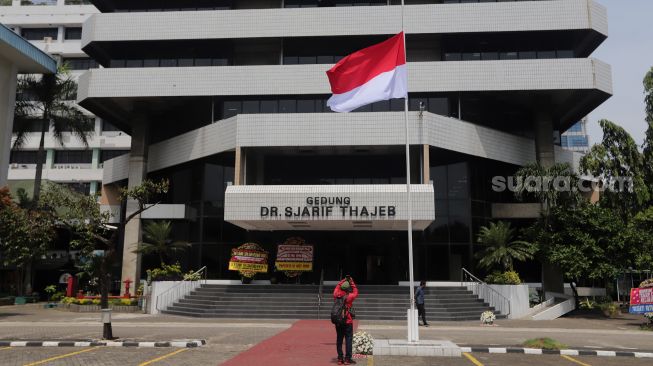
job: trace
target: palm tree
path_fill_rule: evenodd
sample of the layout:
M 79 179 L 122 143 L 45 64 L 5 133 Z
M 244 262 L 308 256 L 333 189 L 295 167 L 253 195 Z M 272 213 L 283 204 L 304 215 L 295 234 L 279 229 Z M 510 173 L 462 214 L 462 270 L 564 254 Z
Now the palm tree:
M 50 75 L 26 75 L 20 78 L 17 86 L 18 96 L 15 109 L 15 139 L 13 149 L 21 149 L 25 144 L 29 136 L 30 128 L 35 125 L 39 127 L 40 135 L 40 141 L 37 156 L 36 171 L 32 201 L 35 206 L 40 196 L 43 166 L 45 155 L 44 143 L 46 134 L 51 128 L 53 137 L 60 145 L 64 147 L 63 132 L 70 131 L 75 136 L 88 148 L 88 141 L 93 129 L 92 120 L 88 117 L 72 102 L 75 98 L 78 84 L 73 79 L 66 66 L 60 66 L 56 74 Z
M 502 266 L 505 271 L 514 271 L 513 261 L 525 261 L 533 258 L 538 246 L 525 241 L 514 240 L 515 234 L 515 229 L 511 228 L 510 223 L 500 221 L 497 223 L 491 223 L 487 226 L 481 227 L 478 235 L 477 242 L 487 247 L 476 255 L 480 258 L 479 265 L 485 269 L 489 269 L 496 265 Z
M 165 263 L 164 258 L 169 257 L 174 253 L 186 250 L 190 245 L 188 242 L 176 241 L 169 239 L 172 229 L 170 221 L 151 221 L 146 224 L 143 230 L 143 235 L 146 241 L 140 243 L 138 249 L 134 251 L 134 253 L 147 254 L 158 254 L 162 267 Z

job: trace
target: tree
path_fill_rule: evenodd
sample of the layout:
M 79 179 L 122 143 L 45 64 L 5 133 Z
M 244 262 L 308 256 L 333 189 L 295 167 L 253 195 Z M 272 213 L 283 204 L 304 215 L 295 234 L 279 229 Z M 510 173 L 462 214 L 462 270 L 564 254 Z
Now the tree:
M 476 255 L 480 258 L 479 265 L 486 269 L 490 269 L 496 265 L 501 265 L 504 271 L 514 271 L 513 265 L 514 261 L 525 261 L 533 258 L 537 250 L 537 246 L 528 242 L 519 240 L 514 240 L 515 236 L 515 229 L 511 228 L 510 223 L 500 221 L 497 223 L 491 223 L 487 226 L 481 227 L 478 235 L 477 242 L 487 247 Z
M 574 206 L 560 206 L 553 208 L 548 226 L 543 226 L 541 220 L 528 230 L 531 237 L 548 237 L 548 246 L 541 248 L 542 253 L 550 263 L 554 263 L 562 269 L 566 278 L 572 282 L 572 289 L 578 302 L 578 296 L 574 283 L 581 279 L 602 280 L 614 279 L 622 270 L 633 264 L 633 259 L 627 248 L 627 241 L 623 234 L 625 229 L 625 222 L 614 209 L 607 208 L 584 201 Z
M 17 288 L 19 296 L 32 289 L 32 266 L 35 260 L 46 254 L 56 234 L 54 223 L 49 216 L 37 211 L 31 211 L 21 208 L 13 202 L 7 188 L 1 188 L 0 193 L 0 250 L 4 266 L 16 266 L 19 282 Z
M 167 180 L 158 181 L 144 180 L 141 184 L 132 188 L 121 188 L 120 193 L 120 200 L 122 204 L 132 200 L 135 204 L 135 209 L 127 213 L 127 217 L 121 217 L 118 224 L 111 224 L 112 213 L 106 211 L 102 211 L 96 197 L 81 195 L 57 184 L 50 184 L 39 203 L 40 208 L 50 213 L 59 223 L 73 234 L 74 238 L 71 242 L 72 247 L 79 250 L 82 257 L 89 263 L 99 266 L 93 273 L 99 273 L 99 280 L 101 299 L 101 309 L 109 309 L 108 299 L 112 278 L 111 269 L 116 257 L 119 248 L 120 236 L 127 224 L 148 209 L 159 203 L 160 196 L 167 193 L 169 185 Z M 106 339 L 113 339 L 111 323 L 105 323 L 102 336 Z
M 527 198 L 533 199 L 542 204 L 542 213 L 545 218 L 548 218 L 551 208 L 561 204 L 572 204 L 577 203 L 580 197 L 576 189 L 579 178 L 570 165 L 566 163 L 557 163 L 549 167 L 545 167 L 537 163 L 533 163 L 525 166 L 518 171 L 515 175 L 518 183 L 515 192 L 515 197 L 520 200 Z
M 644 158 L 633 138 L 623 128 L 608 120 L 598 121 L 603 130 L 603 139 L 601 143 L 592 146 L 588 154 L 581 159 L 581 170 L 585 173 L 601 179 L 608 184 L 612 182 L 623 182 L 623 185 L 618 185 L 613 189 L 606 189 L 601 194 L 601 203 L 604 207 L 617 209 L 627 220 L 646 205 L 650 199 L 650 193 L 645 180 Z
M 646 178 L 646 182 L 648 182 L 649 193 L 653 196 L 653 66 L 650 71 L 646 75 L 644 79 L 645 103 L 647 128 L 645 140 L 643 146 L 643 151 L 644 173 Z
M 16 103 L 15 111 L 14 124 L 17 131 L 13 146 L 15 150 L 23 147 L 27 141 L 28 134 L 34 125 L 39 126 L 40 138 L 37 159 L 35 181 L 32 202 L 37 203 L 40 197 L 43 165 L 45 158 L 45 135 L 51 128 L 53 137 L 60 145 L 64 147 L 63 132 L 70 131 L 88 148 L 88 140 L 93 129 L 93 122 L 70 101 L 75 99 L 77 85 L 66 67 L 60 67 L 56 74 L 39 76 L 33 75 L 25 75 L 19 79 L 17 87 L 19 97 Z
M 626 231 L 627 249 L 630 257 L 633 263 L 633 268 L 641 270 L 653 270 L 653 205 L 637 214 L 629 223 Z
M 187 249 L 191 245 L 187 242 L 177 241 L 171 241 L 170 236 L 172 229 L 170 221 L 151 221 L 146 224 L 143 231 L 143 236 L 148 241 L 139 243 L 139 249 L 135 250 L 134 253 L 149 254 L 155 254 L 159 256 L 161 266 L 165 265 L 165 261 L 164 258 L 168 258 L 173 254 Z

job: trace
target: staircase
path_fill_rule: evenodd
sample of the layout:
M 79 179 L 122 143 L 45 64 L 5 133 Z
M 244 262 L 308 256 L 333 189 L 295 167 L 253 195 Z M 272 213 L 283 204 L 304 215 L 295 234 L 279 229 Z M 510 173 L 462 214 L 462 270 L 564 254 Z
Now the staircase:
M 321 307 L 319 305 L 318 296 L 319 286 L 315 285 L 216 285 L 204 284 L 166 309 L 162 313 L 175 315 L 212 318 L 259 318 L 282 319 L 329 319 L 332 301 L 332 286 L 325 286 Z M 495 310 L 464 287 L 427 287 L 425 297 L 427 320 L 432 321 L 445 321 L 478 320 L 482 311 Z M 353 305 L 358 320 L 406 320 L 406 310 L 410 305 L 408 298 L 408 288 L 403 286 L 391 286 L 359 285 L 359 296 Z

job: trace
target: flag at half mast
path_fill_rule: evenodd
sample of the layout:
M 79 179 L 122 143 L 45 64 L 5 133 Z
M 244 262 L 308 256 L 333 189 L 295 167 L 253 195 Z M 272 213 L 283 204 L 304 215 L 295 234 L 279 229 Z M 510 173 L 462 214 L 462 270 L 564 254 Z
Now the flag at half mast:
M 384 100 L 407 97 L 407 69 L 404 42 L 404 34 L 402 32 L 385 41 L 356 52 L 344 58 L 327 72 L 333 94 L 326 104 L 335 112 L 349 112 L 365 105 Z

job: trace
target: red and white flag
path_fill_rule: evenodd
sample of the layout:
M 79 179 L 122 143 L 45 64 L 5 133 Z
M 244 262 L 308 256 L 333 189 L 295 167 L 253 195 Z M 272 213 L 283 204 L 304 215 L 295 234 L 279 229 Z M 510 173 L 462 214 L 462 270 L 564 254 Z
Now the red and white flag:
M 404 44 L 404 36 L 402 32 L 383 42 L 358 51 L 344 58 L 327 72 L 333 94 L 326 104 L 335 112 L 349 112 L 365 105 L 379 101 L 397 98 L 405 98 L 407 94 L 407 69 Z

